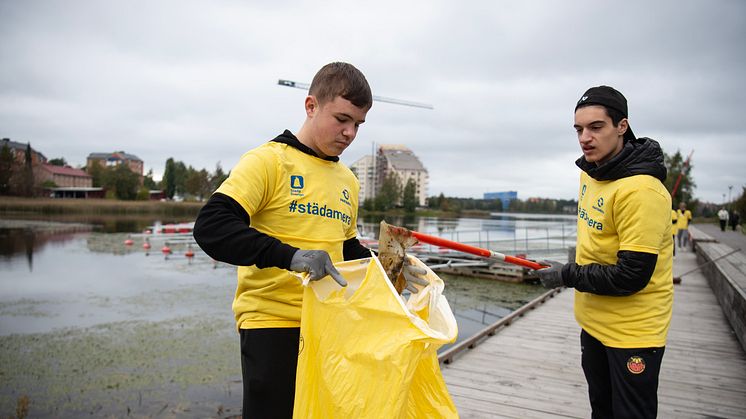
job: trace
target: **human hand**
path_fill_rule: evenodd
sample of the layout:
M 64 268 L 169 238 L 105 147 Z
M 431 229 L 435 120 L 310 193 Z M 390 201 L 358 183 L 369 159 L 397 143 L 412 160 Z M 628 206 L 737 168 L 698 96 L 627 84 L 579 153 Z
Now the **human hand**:
M 541 282 L 544 287 L 550 289 L 556 288 L 564 285 L 562 278 L 562 269 L 565 264 L 555 261 L 538 261 L 539 264 L 547 266 L 546 268 L 540 269 L 535 271 Z
M 406 289 L 413 293 L 418 293 L 418 288 L 414 285 L 429 286 L 429 281 L 422 276 L 427 275 L 427 270 L 412 263 L 409 258 L 405 256 L 404 263 L 402 270 L 402 274 L 406 281 Z
M 347 286 L 347 282 L 335 268 L 327 252 L 322 250 L 304 250 L 300 249 L 296 251 L 291 260 L 290 269 L 297 272 L 309 272 L 309 280 L 314 281 L 318 280 L 330 274 L 334 280 L 342 287 Z

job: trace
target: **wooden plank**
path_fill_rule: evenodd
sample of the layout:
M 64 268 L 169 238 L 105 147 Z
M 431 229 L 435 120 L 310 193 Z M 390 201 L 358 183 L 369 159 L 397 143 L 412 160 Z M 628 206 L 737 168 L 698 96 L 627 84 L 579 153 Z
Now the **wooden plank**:
M 590 408 L 587 398 L 587 387 L 580 364 L 579 326 L 575 322 L 572 307 L 574 290 L 565 290 L 469 351 L 456 357 L 452 364 L 441 366 L 447 385 L 462 418 L 547 417 L 590 417 Z M 659 389 L 659 417 L 693 418 L 698 417 L 746 417 L 746 357 L 702 273 L 698 271 L 689 275 L 675 288 L 674 313 L 662 366 Z M 681 272 L 696 266 L 695 254 L 689 252 L 677 258 L 686 260 L 688 265 Z

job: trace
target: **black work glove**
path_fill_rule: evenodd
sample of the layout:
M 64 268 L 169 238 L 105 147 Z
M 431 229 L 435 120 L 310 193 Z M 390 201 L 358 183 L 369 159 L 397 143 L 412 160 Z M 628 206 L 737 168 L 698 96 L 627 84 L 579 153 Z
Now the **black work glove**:
M 335 268 L 327 252 L 322 250 L 306 250 L 298 249 L 291 259 L 290 270 L 297 272 L 309 272 L 309 280 L 314 281 L 318 280 L 330 274 L 334 280 L 342 287 L 347 286 L 347 282 Z
M 564 264 L 556 261 L 539 261 L 538 264 L 545 265 L 548 267 L 534 271 L 544 287 L 550 289 L 556 288 L 564 285 L 562 277 L 562 271 Z

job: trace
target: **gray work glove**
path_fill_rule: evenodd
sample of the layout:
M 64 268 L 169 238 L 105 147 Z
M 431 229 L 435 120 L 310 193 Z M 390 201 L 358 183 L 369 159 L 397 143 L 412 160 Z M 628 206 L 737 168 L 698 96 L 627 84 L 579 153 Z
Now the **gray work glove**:
M 542 284 L 545 288 L 551 289 L 564 286 L 562 278 L 562 271 L 564 264 L 560 262 L 548 260 L 549 261 L 538 261 L 539 264 L 547 266 L 546 268 L 540 269 L 535 271 Z
M 315 281 L 329 275 L 342 287 L 347 286 L 347 282 L 335 268 L 327 252 L 322 250 L 306 250 L 298 249 L 291 259 L 290 270 L 297 272 L 308 272 L 310 281 Z
M 402 273 L 406 281 L 406 289 L 413 293 L 418 293 L 419 289 L 414 286 L 417 285 L 425 286 L 429 285 L 429 281 L 422 277 L 427 274 L 427 270 L 421 267 L 415 265 L 411 263 L 409 258 L 405 257 Z

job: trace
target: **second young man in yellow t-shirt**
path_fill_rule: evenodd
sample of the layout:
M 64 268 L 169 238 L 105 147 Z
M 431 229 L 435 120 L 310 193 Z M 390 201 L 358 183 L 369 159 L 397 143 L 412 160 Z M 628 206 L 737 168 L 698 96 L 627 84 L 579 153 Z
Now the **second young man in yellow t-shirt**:
M 552 266 L 536 271 L 545 287 L 551 288 L 564 285 L 575 288 L 575 317 L 581 329 L 582 366 L 587 380 L 593 417 L 618 417 L 655 418 L 657 414 L 657 390 L 659 373 L 672 313 L 673 293 L 672 263 L 671 198 L 663 183 L 667 172 L 663 162 L 663 153 L 658 143 L 648 138 L 636 138 L 629 127 L 626 98 L 616 90 L 606 85 L 588 89 L 576 104 L 574 125 L 583 154 L 575 163 L 581 169 L 577 221 L 577 247 L 575 260 L 568 263 L 549 262 Z

